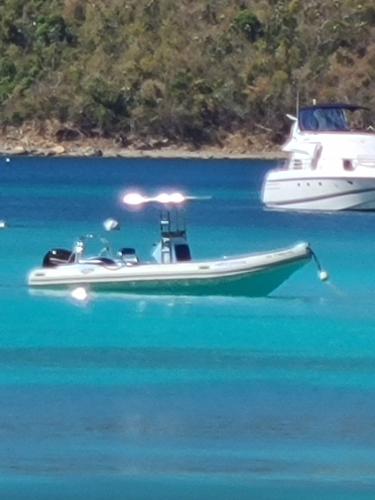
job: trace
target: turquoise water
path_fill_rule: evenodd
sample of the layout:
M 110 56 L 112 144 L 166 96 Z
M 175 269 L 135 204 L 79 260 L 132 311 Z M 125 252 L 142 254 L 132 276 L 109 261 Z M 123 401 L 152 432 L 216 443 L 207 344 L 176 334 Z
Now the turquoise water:
M 248 499 L 359 499 L 375 498 L 375 324 L 372 301 L 375 287 L 374 238 L 375 214 L 289 214 L 262 210 L 259 200 L 261 181 L 271 162 L 47 159 L 0 158 L 0 218 L 7 220 L 11 228 L 0 232 L 0 369 L 0 498 L 13 499 Z M 147 258 L 158 235 L 158 214 L 152 206 L 141 212 L 126 212 L 119 202 L 122 192 L 131 188 L 154 194 L 161 190 L 181 190 L 193 195 L 213 195 L 212 200 L 193 203 L 187 210 L 193 256 L 205 258 L 279 247 L 303 240 L 309 241 L 332 278 L 328 286 L 318 281 L 313 264 L 304 267 L 268 298 L 141 296 L 106 294 L 93 296 L 89 302 L 81 305 L 63 296 L 30 294 L 25 282 L 28 271 L 39 264 L 45 252 L 52 247 L 70 247 L 77 235 L 100 231 L 103 220 L 111 216 L 122 221 L 122 231 L 114 235 L 114 246 L 135 246 L 142 258 Z

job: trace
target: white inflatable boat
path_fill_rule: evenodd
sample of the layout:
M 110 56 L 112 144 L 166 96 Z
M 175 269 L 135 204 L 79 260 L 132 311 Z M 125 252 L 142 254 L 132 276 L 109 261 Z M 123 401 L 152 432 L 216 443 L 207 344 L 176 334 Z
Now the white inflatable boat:
M 72 251 L 57 248 L 49 251 L 44 257 L 42 266 L 32 271 L 28 277 L 28 284 L 32 287 L 86 287 L 92 290 L 105 290 L 138 293 L 204 295 L 266 296 L 282 284 L 296 271 L 314 258 L 319 265 L 311 248 L 307 243 L 301 243 L 282 249 L 231 257 L 225 257 L 213 260 L 193 260 L 187 238 L 185 223 L 182 224 L 177 211 L 172 211 L 167 207 L 161 211 L 160 225 L 161 229 L 160 241 L 153 250 L 153 262 L 140 262 L 133 248 L 122 248 L 116 253 L 109 249 L 109 245 L 105 244 L 105 251 L 91 257 L 86 255 L 86 244 L 91 235 L 79 239 Z M 322 280 L 326 278 L 325 272 L 319 268 Z

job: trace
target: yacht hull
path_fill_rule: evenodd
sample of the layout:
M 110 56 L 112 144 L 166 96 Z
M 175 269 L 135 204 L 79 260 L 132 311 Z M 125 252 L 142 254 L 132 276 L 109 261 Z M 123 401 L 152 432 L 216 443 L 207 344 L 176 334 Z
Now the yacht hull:
M 73 264 L 61 265 L 54 268 L 40 268 L 31 272 L 28 279 L 28 284 L 34 288 L 74 288 L 80 286 L 88 287 L 93 290 L 119 291 L 131 293 L 201 295 L 260 296 L 266 296 L 281 285 L 296 271 L 307 263 L 312 258 L 312 252 L 308 244 L 302 243 L 286 249 L 260 254 L 249 254 L 241 257 L 214 261 L 203 261 L 169 264 L 143 264 L 132 266 L 106 266 L 83 264 Z
M 262 195 L 263 203 L 270 208 L 283 210 L 330 211 L 353 210 L 375 210 L 375 178 L 350 176 L 346 177 L 339 177 L 299 176 L 295 174 L 288 179 L 285 174 L 278 176 L 276 172 L 271 172 L 266 178 L 263 186 Z

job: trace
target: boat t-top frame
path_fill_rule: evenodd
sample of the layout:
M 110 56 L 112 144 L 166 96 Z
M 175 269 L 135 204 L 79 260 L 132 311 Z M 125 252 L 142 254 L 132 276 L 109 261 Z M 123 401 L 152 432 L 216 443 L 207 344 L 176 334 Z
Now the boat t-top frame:
M 147 197 L 137 193 L 127 193 L 123 198 L 123 203 L 132 206 L 138 206 L 147 203 L 156 203 L 162 205 L 160 212 L 160 232 L 161 234 L 160 241 L 156 246 L 153 253 L 154 260 L 164 264 L 191 260 L 191 254 L 187 239 L 186 220 L 183 213 L 181 212 L 181 208 L 184 202 L 194 200 L 210 199 L 211 197 L 186 196 L 178 192 L 172 193 L 161 193 L 154 197 Z

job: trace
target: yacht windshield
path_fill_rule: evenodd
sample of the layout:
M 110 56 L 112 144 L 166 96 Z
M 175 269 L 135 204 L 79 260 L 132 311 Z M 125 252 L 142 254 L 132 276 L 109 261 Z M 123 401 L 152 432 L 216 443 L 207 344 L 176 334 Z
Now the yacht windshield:
M 301 109 L 299 116 L 299 122 L 301 130 L 312 131 L 348 131 L 350 128 L 346 117 L 345 110 L 340 108 L 323 108 L 316 107 L 312 108 Z

